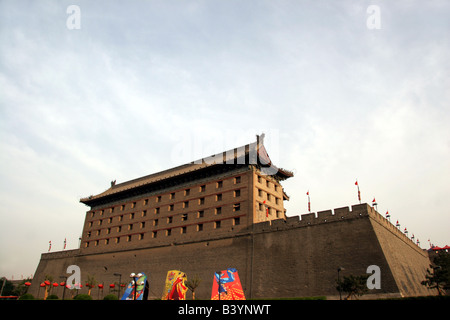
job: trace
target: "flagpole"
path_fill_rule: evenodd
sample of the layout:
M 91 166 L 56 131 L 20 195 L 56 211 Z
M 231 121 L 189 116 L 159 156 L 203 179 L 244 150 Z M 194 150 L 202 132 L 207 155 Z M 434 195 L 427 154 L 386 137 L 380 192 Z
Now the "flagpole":
M 308 199 L 308 212 L 311 213 L 310 198 L 309 193 L 309 189 L 307 193 Z
M 355 185 L 357 186 L 358 194 L 358 198 L 360 205 L 361 203 L 361 199 L 359 185 L 357 179 L 356 180 Z

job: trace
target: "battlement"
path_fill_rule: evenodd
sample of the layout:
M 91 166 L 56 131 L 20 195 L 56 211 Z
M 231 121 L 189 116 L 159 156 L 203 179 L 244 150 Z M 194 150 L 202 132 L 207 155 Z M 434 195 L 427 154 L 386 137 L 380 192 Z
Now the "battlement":
M 258 223 L 254 225 L 253 232 L 270 232 L 311 226 L 343 221 L 353 219 L 366 218 L 368 217 L 385 228 L 398 238 L 414 249 L 425 255 L 422 249 L 412 240 L 388 220 L 381 215 L 372 207 L 366 203 L 355 205 L 349 207 L 342 207 L 328 210 L 288 217 L 285 219 L 280 219 Z
M 365 203 L 365 204 L 354 205 L 350 207 L 343 207 L 330 210 L 320 211 L 316 213 L 311 213 L 288 217 L 285 219 L 280 219 L 254 224 L 254 231 L 261 232 L 281 230 L 293 228 L 304 227 L 326 223 L 341 221 L 347 219 L 354 219 L 364 217 L 371 215 L 378 214 L 372 207 Z
M 41 260 L 50 260 L 57 259 L 74 257 L 79 255 L 80 254 L 80 250 L 78 249 L 73 249 L 71 250 L 65 250 L 52 252 L 44 253 L 41 254 Z

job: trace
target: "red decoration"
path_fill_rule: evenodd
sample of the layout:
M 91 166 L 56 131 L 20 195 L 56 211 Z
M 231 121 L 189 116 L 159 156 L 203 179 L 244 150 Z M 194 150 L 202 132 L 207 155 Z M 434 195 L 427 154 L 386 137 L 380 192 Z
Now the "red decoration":
M 26 287 L 27 286 L 30 286 L 32 284 L 29 282 L 25 282 Z
M 52 285 L 55 287 L 59 286 L 58 285 L 58 283 L 54 282 Z
M 50 281 L 46 280 L 44 282 L 45 285 L 50 285 Z
M 41 283 L 40 286 L 41 287 L 45 287 L 45 283 Z
M 115 288 L 115 284 L 110 284 L 110 288 Z
M 101 289 L 103 289 L 103 284 L 99 284 L 98 287 Z

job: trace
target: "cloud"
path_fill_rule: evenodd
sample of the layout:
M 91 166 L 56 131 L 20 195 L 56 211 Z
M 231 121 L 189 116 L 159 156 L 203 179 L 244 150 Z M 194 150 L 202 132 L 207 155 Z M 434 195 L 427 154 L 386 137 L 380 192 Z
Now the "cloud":
M 359 178 L 364 199 L 369 203 L 375 195 L 381 211 L 388 208 L 424 240 L 431 235 L 443 246 L 448 239 L 444 226 L 449 222 L 446 207 L 450 139 L 448 127 L 449 69 L 448 5 L 445 1 L 381 3 L 381 30 L 366 29 L 367 5 L 351 1 L 335 2 L 260 1 L 253 3 L 210 1 L 171 2 L 163 1 L 121 3 L 117 1 L 100 2 L 78 1 L 81 11 L 81 30 L 68 30 L 66 7 L 73 3 L 3 1 L 0 12 L 0 128 L 1 222 L 9 226 L 19 224 L 24 235 L 16 244 L 1 247 L 0 274 L 33 273 L 41 252 L 46 252 L 49 239 L 60 244 L 67 236 L 71 248 L 76 248 L 86 208 L 78 203 L 79 198 L 105 190 L 112 179 L 121 182 L 179 165 L 254 141 L 256 135 L 265 132 L 268 152 L 278 166 L 295 171 L 296 176 L 283 184 L 291 199 L 286 205 L 289 215 L 305 213 L 305 192 L 310 189 L 313 210 L 321 210 L 353 204 L 357 201 L 353 179 Z M 4 231 L 0 239 L 4 243 L 14 235 Z

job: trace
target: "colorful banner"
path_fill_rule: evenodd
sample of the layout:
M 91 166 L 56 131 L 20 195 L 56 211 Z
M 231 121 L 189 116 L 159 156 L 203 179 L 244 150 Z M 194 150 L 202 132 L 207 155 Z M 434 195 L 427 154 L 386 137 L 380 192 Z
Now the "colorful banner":
M 187 288 L 185 284 L 187 280 L 186 274 L 180 271 L 176 270 L 168 271 L 166 279 L 165 286 L 162 298 L 162 300 L 186 300 L 186 294 Z
M 220 277 L 218 273 L 214 273 L 214 278 L 211 297 L 211 300 L 245 300 L 245 296 L 243 291 L 238 273 L 235 268 L 227 268 L 229 269 L 220 272 Z
M 131 281 L 128 285 L 121 299 L 122 300 L 134 300 L 135 298 L 135 289 L 136 291 L 136 300 L 143 300 L 145 288 L 147 283 L 147 276 L 143 273 L 139 273 L 135 276 L 137 277 Z M 136 279 L 136 283 L 135 285 L 135 280 Z

